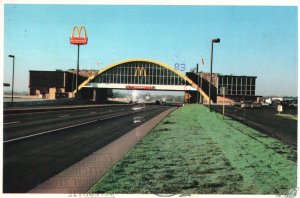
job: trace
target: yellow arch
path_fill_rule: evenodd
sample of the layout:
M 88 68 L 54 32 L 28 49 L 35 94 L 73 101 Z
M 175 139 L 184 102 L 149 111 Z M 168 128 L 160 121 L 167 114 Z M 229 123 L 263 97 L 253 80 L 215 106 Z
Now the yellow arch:
M 96 77 L 102 73 L 112 68 L 125 63 L 133 62 L 138 61 L 152 63 L 157 64 L 163 67 L 172 71 L 191 84 L 191 86 L 195 88 L 204 98 L 207 101 L 209 101 L 209 97 L 206 94 L 201 88 L 185 75 L 172 67 L 164 63 L 153 60 L 145 59 L 128 59 L 115 63 L 111 64 L 104 68 L 99 70 L 97 74 L 92 76 L 91 76 L 81 84 L 79 85 L 78 90 L 82 89 L 83 87 Z M 73 93 L 75 94 L 76 93 L 76 89 Z

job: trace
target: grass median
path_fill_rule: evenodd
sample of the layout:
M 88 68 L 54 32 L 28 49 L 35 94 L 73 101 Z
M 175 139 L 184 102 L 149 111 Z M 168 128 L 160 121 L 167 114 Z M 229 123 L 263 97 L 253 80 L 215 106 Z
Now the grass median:
M 214 112 L 209 112 L 208 108 L 198 105 L 188 105 L 173 112 L 156 127 L 121 160 L 90 189 L 90 193 L 148 193 L 205 194 L 275 194 L 286 194 L 291 189 L 296 188 L 296 151 L 275 139 L 261 133 L 227 117 L 223 121 L 223 116 Z

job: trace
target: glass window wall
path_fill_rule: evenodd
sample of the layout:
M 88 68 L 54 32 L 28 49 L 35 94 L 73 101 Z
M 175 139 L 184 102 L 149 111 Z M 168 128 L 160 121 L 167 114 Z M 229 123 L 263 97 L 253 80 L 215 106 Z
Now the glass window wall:
M 95 78 L 92 82 L 105 83 L 111 83 L 134 84 L 149 84 L 153 85 L 157 84 L 162 85 L 186 85 L 186 81 L 174 72 L 168 69 L 157 64 L 146 62 L 138 61 L 133 62 L 124 63 L 108 70 L 104 72 Z

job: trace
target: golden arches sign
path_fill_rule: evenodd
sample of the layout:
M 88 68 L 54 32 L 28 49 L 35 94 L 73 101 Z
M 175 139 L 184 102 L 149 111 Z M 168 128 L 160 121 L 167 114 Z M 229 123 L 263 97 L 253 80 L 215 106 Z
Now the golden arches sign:
M 80 45 L 84 45 L 87 44 L 88 40 L 88 39 L 85 26 L 80 26 L 80 28 L 76 25 L 75 25 L 72 30 L 70 40 L 70 44 Z M 83 37 L 81 37 L 81 32 L 83 32 Z M 77 35 L 74 34 L 77 33 Z
M 147 75 L 147 73 L 145 68 L 144 67 L 140 67 L 138 66 L 135 70 L 134 76 L 142 76 L 144 73 L 145 78 Z
M 98 73 L 90 77 L 86 80 L 79 86 L 79 90 L 81 89 L 91 81 L 99 75 L 110 69 L 118 66 L 125 63 L 140 61 L 157 64 L 163 67 L 172 71 L 189 83 L 191 84 L 191 86 L 195 88 L 203 97 L 206 101 L 209 101 L 209 98 L 205 92 L 196 84 L 189 78 L 185 75 L 174 68 L 164 63 L 153 60 L 145 59 L 127 59 L 129 60 L 125 60 L 115 63 L 114 63 L 98 71 Z M 76 93 L 76 91 L 73 92 Z

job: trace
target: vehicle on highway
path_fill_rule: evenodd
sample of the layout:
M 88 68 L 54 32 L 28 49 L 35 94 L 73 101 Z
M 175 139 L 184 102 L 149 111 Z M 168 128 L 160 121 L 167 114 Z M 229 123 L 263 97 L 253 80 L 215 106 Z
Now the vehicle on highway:
M 251 104 L 251 108 L 261 108 L 262 106 L 263 105 L 259 102 L 254 102 Z
M 141 116 L 135 116 L 133 119 L 133 123 L 140 123 L 144 121 L 144 118 Z
M 266 102 L 262 102 L 261 104 L 263 107 L 267 107 L 271 106 L 271 104 Z
M 160 100 L 156 100 L 155 103 L 156 105 L 160 105 L 160 103 L 161 105 Z
M 241 108 L 261 108 L 262 106 L 263 105 L 259 102 L 247 101 L 242 101 L 241 104 Z
M 241 106 L 241 102 L 237 101 L 235 101 L 234 103 L 233 101 L 233 106 L 237 106 L 240 107 Z
M 252 102 L 246 101 L 242 101 L 241 104 L 241 108 L 251 108 Z
M 132 110 L 136 111 L 134 110 L 140 110 L 146 107 L 145 106 L 144 104 L 136 104 L 136 105 L 132 107 Z
M 150 101 L 151 97 L 150 98 L 150 93 L 146 93 L 145 99 L 146 101 Z

